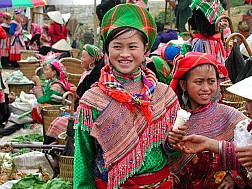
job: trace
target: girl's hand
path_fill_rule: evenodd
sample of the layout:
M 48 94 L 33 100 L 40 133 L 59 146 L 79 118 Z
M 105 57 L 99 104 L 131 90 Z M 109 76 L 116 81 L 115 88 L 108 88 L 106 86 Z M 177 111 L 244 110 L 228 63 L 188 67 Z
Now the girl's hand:
M 242 166 L 250 170 L 252 166 L 252 145 L 248 145 L 250 146 L 240 147 L 236 147 L 235 151 L 239 162 L 243 165 Z
M 36 86 L 41 85 L 41 82 L 38 76 L 36 74 L 35 77 L 34 75 L 32 79 Z
M 179 149 L 179 142 L 181 142 L 186 133 L 185 134 L 186 127 L 187 129 L 186 125 L 182 125 L 184 126 L 179 126 L 177 130 L 173 130 L 169 132 L 168 139 L 169 146 L 170 144 L 173 147 L 175 147 L 175 149 Z
M 234 181 L 232 177 L 229 173 L 227 173 L 224 178 L 221 182 L 221 183 L 218 187 L 217 189 L 232 189 L 234 188 L 236 183 Z
M 183 150 L 182 151 L 186 153 L 192 154 L 196 154 L 206 150 L 216 152 L 218 152 L 218 141 L 213 139 L 211 139 L 207 137 L 199 135 L 193 135 L 186 136 L 182 141 L 180 145 L 181 146 L 183 146 Z

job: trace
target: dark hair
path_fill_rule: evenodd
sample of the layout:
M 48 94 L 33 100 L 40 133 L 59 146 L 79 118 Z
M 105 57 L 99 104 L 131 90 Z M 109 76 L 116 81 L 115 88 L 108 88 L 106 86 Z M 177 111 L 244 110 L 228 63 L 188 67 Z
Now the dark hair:
M 56 69 L 54 65 L 50 64 L 49 64 L 52 70 L 55 71 L 56 71 L 57 76 L 61 75 L 60 74 L 59 70 Z
M 183 93 L 183 91 L 180 85 L 180 81 L 182 80 L 187 81 L 190 75 L 191 71 L 198 67 L 202 67 L 206 65 L 208 66 L 208 69 L 210 69 L 210 67 L 214 67 L 216 75 L 217 80 L 219 80 L 219 73 L 217 67 L 212 64 L 207 63 L 205 64 L 201 64 L 197 66 L 192 68 L 188 71 L 179 79 L 178 84 L 179 102 L 182 102 L 181 96 Z
M 108 34 L 107 38 L 104 43 L 104 50 L 108 55 L 108 47 L 110 42 L 116 38 L 127 32 L 135 30 L 140 36 L 144 44 L 147 44 L 148 43 L 148 39 L 146 35 L 141 31 L 138 30 L 138 29 L 126 26 L 122 26 L 124 27 L 120 27 L 113 30 Z

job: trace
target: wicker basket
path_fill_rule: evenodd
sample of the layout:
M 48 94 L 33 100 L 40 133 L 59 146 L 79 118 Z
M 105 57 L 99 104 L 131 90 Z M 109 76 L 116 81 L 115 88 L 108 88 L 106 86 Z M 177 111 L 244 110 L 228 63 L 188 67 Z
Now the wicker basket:
M 31 57 L 35 57 L 35 54 L 39 53 L 39 51 L 27 50 L 20 50 L 21 61 L 22 60 L 26 60 L 27 58 L 33 56 Z
M 244 98 L 229 92 L 230 91 L 225 90 L 229 87 L 233 85 L 232 84 L 231 80 L 227 80 L 225 81 L 220 83 L 220 85 L 221 93 L 224 94 L 224 97 L 226 101 L 237 102 L 245 101 L 244 100 Z
M 40 61 L 30 62 L 18 61 L 20 68 L 20 70 L 23 74 L 25 76 L 30 80 L 32 80 L 32 78 L 35 74 L 36 69 L 40 66 Z
M 8 84 L 9 92 L 14 92 L 16 96 L 19 96 L 22 90 L 23 91 L 26 93 L 30 93 L 28 92 L 33 88 L 34 84 L 9 84 L 11 83 Z
M 42 107 L 42 111 L 40 112 L 42 112 L 43 128 L 44 136 L 47 131 L 52 121 L 56 118 L 62 113 L 65 111 L 62 109 L 63 105 L 52 105 L 50 106 Z
M 80 50 L 75 48 L 74 48 L 71 50 L 73 58 L 78 58 L 79 54 L 80 54 Z
M 79 82 L 82 75 L 83 74 L 79 74 L 67 73 L 68 77 L 68 81 L 72 84 L 75 84 L 73 85 L 77 86 Z
M 67 134 L 66 136 L 66 132 L 67 131 L 63 132 L 62 133 L 58 135 L 58 144 L 62 145 L 66 145 L 65 144 L 66 141 L 65 141 Z
M 59 166 L 60 172 L 59 177 L 64 179 L 65 180 L 70 182 L 73 183 L 73 173 L 74 157 L 72 156 L 66 156 L 60 155 L 59 158 Z
M 232 101 L 230 101 L 223 99 L 222 102 L 223 104 L 233 107 L 237 109 L 239 109 L 243 107 L 244 107 L 245 103 L 245 101 L 236 102 Z
M 81 65 L 81 60 L 80 60 L 76 58 L 63 58 L 59 60 L 66 68 L 66 72 L 68 73 L 77 74 L 82 74 L 85 70 Z

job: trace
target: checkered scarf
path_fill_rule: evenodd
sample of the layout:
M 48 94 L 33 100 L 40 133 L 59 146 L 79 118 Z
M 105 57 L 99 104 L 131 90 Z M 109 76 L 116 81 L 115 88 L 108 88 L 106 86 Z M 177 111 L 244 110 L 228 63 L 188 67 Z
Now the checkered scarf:
M 190 6 L 190 7 L 193 11 L 194 7 L 196 10 L 200 9 L 205 15 L 205 16 L 211 24 L 215 23 L 216 19 L 220 16 L 221 16 L 224 10 L 222 5 L 219 0 L 193 0 L 191 5 Z
M 102 50 L 95 46 L 90 44 L 85 44 L 83 48 L 84 51 L 85 49 L 88 53 L 90 55 L 95 58 L 96 61 L 100 60 L 103 56 L 103 54 Z
M 146 119 L 146 121 L 151 122 L 152 117 L 152 113 L 150 108 L 151 102 L 155 87 L 156 87 L 157 79 L 152 71 L 147 68 L 145 70 L 141 70 L 142 80 L 144 85 L 141 94 L 131 94 L 128 92 L 126 90 L 119 82 L 114 75 L 112 70 L 110 66 L 109 65 L 105 65 L 102 69 L 101 71 L 101 75 L 97 84 L 100 89 L 106 93 L 106 94 L 114 99 L 119 102 L 125 104 L 125 105 L 129 110 L 133 112 L 135 111 L 135 107 L 139 108 L 140 110 L 144 115 Z
M 155 40 L 156 36 L 156 26 L 154 18 L 151 15 L 146 9 L 140 6 L 132 4 L 120 4 L 111 9 L 104 15 L 101 26 L 101 34 L 103 38 L 104 42 L 105 41 L 110 32 L 115 29 L 121 27 L 126 26 L 137 29 L 141 31 L 147 36 L 148 40 L 148 44 L 147 51 L 150 50 Z

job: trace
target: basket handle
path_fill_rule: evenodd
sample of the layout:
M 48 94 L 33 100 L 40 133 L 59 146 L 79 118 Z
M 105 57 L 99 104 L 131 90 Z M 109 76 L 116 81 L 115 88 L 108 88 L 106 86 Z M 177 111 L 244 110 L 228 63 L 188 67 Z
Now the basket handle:
M 35 71 L 35 75 L 41 76 L 40 75 L 39 73 L 43 70 L 43 67 L 38 67 Z
M 219 32 L 219 28 L 221 19 L 225 19 L 224 18 L 228 20 L 230 31 L 231 29 L 231 33 L 234 33 L 234 28 L 231 20 L 229 16 L 225 15 L 221 15 L 223 16 L 218 17 L 215 23 L 215 31 L 218 32 Z
M 68 95 L 69 95 L 73 98 L 71 98 L 71 102 L 70 115 L 73 116 L 74 114 L 74 102 L 75 98 L 73 93 L 69 91 L 67 93 L 66 91 L 63 95 L 62 100 L 62 104 L 65 105 L 66 103 L 66 101 L 65 100 Z
M 233 33 L 229 35 L 226 41 L 226 47 L 228 52 L 229 50 L 229 44 L 228 46 L 230 39 L 233 39 L 235 37 L 239 37 L 242 41 L 243 42 L 246 49 L 250 57 L 252 56 L 252 52 L 244 36 L 240 33 Z

